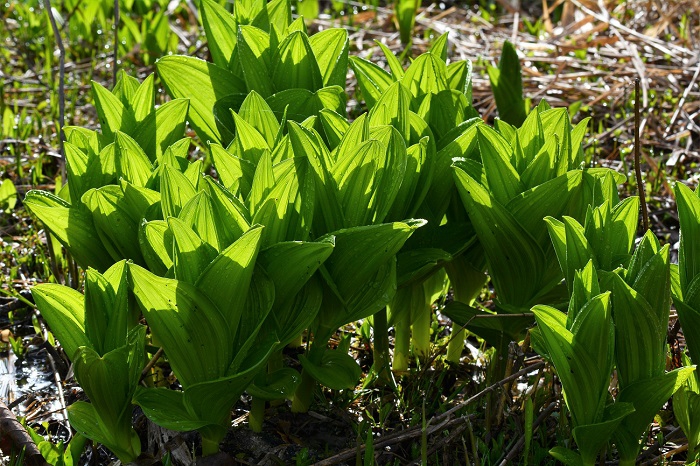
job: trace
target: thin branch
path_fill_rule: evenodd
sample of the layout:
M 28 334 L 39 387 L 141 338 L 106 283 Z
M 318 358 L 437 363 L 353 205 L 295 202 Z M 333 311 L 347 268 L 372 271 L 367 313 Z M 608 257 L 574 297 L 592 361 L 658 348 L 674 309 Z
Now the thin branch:
M 34 442 L 22 424 L 17 420 L 15 416 L 2 400 L 0 400 L 0 437 L 4 438 L 8 438 L 18 451 L 25 450 L 25 464 L 31 466 L 48 466 L 48 463 L 44 460 L 43 456 Z
M 642 214 L 644 233 L 649 229 L 649 219 L 645 193 L 645 187 L 641 172 L 640 157 L 640 130 L 640 78 L 635 78 L 635 123 L 634 146 L 634 152 L 635 168 L 638 194 L 640 199 Z
M 59 107 L 59 144 L 60 156 L 59 164 L 62 183 L 66 183 L 65 155 L 63 143 L 65 139 L 63 130 L 65 122 L 65 93 L 64 89 L 65 77 L 65 50 L 57 24 L 52 9 L 50 0 L 44 0 L 43 3 L 48 15 L 56 43 L 59 49 L 59 87 L 58 91 Z
M 119 34 L 120 12 L 120 7 L 119 0 L 114 0 L 114 39 L 113 62 L 113 86 L 116 86 L 117 81 L 118 65 Z
M 474 414 L 463 416 L 453 419 L 451 418 L 454 413 L 459 410 L 478 400 L 487 394 L 498 389 L 509 382 L 517 379 L 522 376 L 540 369 L 545 366 L 545 361 L 540 361 L 529 366 L 494 384 L 486 388 L 468 399 L 461 402 L 449 410 L 430 419 L 424 428 L 419 425 L 385 436 L 374 443 L 374 448 L 378 449 L 407 440 L 418 438 L 424 435 L 429 436 L 448 427 L 455 426 L 475 418 Z M 330 466 L 350 459 L 355 457 L 357 453 L 357 448 L 351 448 L 331 457 L 315 463 L 314 466 Z M 358 447 L 360 451 L 364 451 L 366 445 L 362 445 Z

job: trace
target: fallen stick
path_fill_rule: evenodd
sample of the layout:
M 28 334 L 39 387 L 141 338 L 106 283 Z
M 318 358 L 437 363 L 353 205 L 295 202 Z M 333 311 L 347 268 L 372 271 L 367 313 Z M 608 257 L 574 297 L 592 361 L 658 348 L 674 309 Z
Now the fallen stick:
M 4 402 L 0 400 L 0 437 L 3 447 L 14 447 L 15 451 L 18 453 L 24 450 L 24 464 L 31 466 L 49 466 L 31 437 L 23 426 Z M 4 453 L 9 455 L 10 451 L 4 451 Z

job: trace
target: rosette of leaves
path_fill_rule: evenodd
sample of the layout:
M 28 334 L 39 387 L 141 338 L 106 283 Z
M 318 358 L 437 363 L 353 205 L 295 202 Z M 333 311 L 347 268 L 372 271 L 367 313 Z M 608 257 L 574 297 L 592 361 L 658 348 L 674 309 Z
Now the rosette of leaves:
M 613 318 L 616 333 L 615 356 L 619 386 L 618 401 L 632 403 L 635 409 L 633 414 L 625 418 L 615 432 L 614 439 L 620 458 L 620 464 L 634 464 L 642 445 L 640 441 L 658 411 L 685 382 L 694 370 L 693 366 L 666 372 L 667 347 L 666 340 L 671 299 L 670 292 L 670 275 L 669 246 L 660 247 L 658 239 L 648 230 L 634 252 L 627 269 L 619 268 L 612 272 L 600 272 L 601 287 L 612 291 Z
M 454 176 L 459 193 L 485 255 L 487 268 L 497 294 L 496 309 L 498 314 L 526 314 L 534 304 L 563 305 L 567 299 L 566 291 L 561 285 L 562 274 L 547 233 L 544 216 L 558 217 L 566 215 L 576 219 L 583 219 L 590 205 L 600 204 L 606 199 L 617 199 L 616 184 L 622 180 L 608 177 L 607 182 L 599 180 L 607 173 L 616 176 L 608 169 L 577 170 L 582 158 L 580 148 L 586 122 L 572 129 L 566 109 L 549 109 L 545 102 L 531 113 L 523 126 L 517 129 L 498 119 L 495 130 L 484 124 L 476 124 L 465 132 L 462 143 L 467 149 L 468 158 L 455 160 Z M 503 350 L 510 340 L 519 340 L 528 323 L 528 317 L 520 316 L 471 320 L 480 312 L 463 303 L 454 303 L 446 309 L 447 314 L 461 325 L 470 322 L 468 328 Z
M 698 264 L 700 260 L 700 252 L 696 246 L 696 240 L 700 235 L 700 202 L 697 189 L 695 192 L 681 183 L 676 183 L 674 190 L 677 204 L 681 235 L 677 268 L 673 270 L 672 289 L 673 301 L 680 320 L 690 359 L 684 357 L 686 366 L 700 361 L 700 323 L 700 302 L 697 283 L 700 283 Z M 700 395 L 700 378 L 696 371 L 674 397 L 674 412 L 689 441 L 688 464 L 700 456 Z
M 139 238 L 146 262 L 151 271 L 162 276 L 181 278 L 186 269 L 180 270 L 177 266 L 178 248 L 173 227 L 180 224 L 179 232 L 191 230 L 189 242 L 194 251 L 187 255 L 187 261 L 210 261 L 216 251 L 223 251 L 253 224 L 265 225 L 260 240 L 261 251 L 257 263 L 275 287 L 275 298 L 270 311 L 266 317 L 265 328 L 274 333 L 278 340 L 274 347 L 276 355 L 287 344 L 298 337 L 313 320 L 321 304 L 322 289 L 318 280 L 312 277 L 333 250 L 334 240 L 332 234 L 314 241 L 309 241 L 315 194 L 312 171 L 304 157 L 291 157 L 272 164 L 270 153 L 266 152 L 260 158 L 250 179 L 238 177 L 235 194 L 208 176 L 193 181 L 174 167 L 166 166 L 161 177 L 161 203 L 165 220 L 156 220 L 144 223 L 139 232 Z M 251 390 L 257 399 L 282 398 L 292 395 L 299 378 L 295 371 L 276 367 L 271 363 L 271 373 L 258 375 Z M 239 160 L 220 146 L 212 145 L 212 152 L 223 181 L 228 182 L 227 168 L 239 166 Z M 251 427 L 261 428 L 263 412 L 256 410 L 251 416 Z M 249 131 L 257 131 L 251 125 Z
M 666 331 L 670 306 L 670 267 L 668 261 L 668 247 L 660 248 L 658 240 L 648 231 L 631 257 L 630 257 L 638 219 L 638 198 L 627 198 L 611 209 L 611 201 L 594 208 L 589 208 L 586 218 L 585 227 L 567 216 L 561 221 L 550 218 L 545 219 L 571 295 L 570 308 L 581 298 L 574 276 L 579 265 L 586 260 L 599 265 L 602 288 L 611 291 L 612 313 L 616 334 L 615 356 L 620 392 L 617 401 L 631 403 L 636 411 L 621 422 L 613 436 L 622 460 L 633 465 L 640 447 L 639 441 L 655 414 L 688 377 L 692 368 L 665 373 L 666 363 Z M 534 348 L 542 345 L 542 334 L 532 330 Z M 577 316 L 569 312 L 566 325 L 571 325 Z
M 566 464 L 584 466 L 595 465 L 598 454 L 607 444 L 622 422 L 636 410 L 632 403 L 619 401 L 611 404 L 608 389 L 614 363 L 615 333 L 613 325 L 610 292 L 600 293 L 596 270 L 591 260 L 582 270 L 575 271 L 572 282 L 573 293 L 568 310 L 568 315 L 550 306 L 540 305 L 532 307 L 544 351 L 539 352 L 553 363 L 564 390 L 564 400 L 571 415 L 573 436 L 579 452 L 562 447 L 555 447 L 549 453 Z
M 159 74 L 170 96 L 191 98 L 190 123 L 202 140 L 228 145 L 234 135 L 235 125 L 229 110 L 237 111 L 250 91 L 255 91 L 264 98 L 280 119 L 285 112 L 290 120 L 302 121 L 326 107 L 344 114 L 346 97 L 344 92 L 349 46 L 346 30 L 335 28 L 328 29 L 308 37 L 302 17 L 291 22 L 291 9 L 289 0 L 275 0 L 269 3 L 259 0 L 246 0 L 235 3 L 233 15 L 211 0 L 203 0 L 201 4 L 202 19 L 213 61 L 207 62 L 194 57 L 173 55 L 161 59 L 156 63 Z
M 564 216 L 561 221 L 551 217 L 544 218 L 570 295 L 572 294 L 573 279 L 575 271 L 582 269 L 590 259 L 598 270 L 610 272 L 620 267 L 628 266 L 631 256 L 638 223 L 639 198 L 633 195 L 612 207 L 612 199 L 608 198 L 598 207 L 589 206 L 583 225 L 571 217 Z M 610 186 L 614 185 L 613 175 L 606 175 L 605 182 Z
M 120 259 L 128 259 L 143 264 L 143 259 L 138 247 L 137 234 L 142 219 L 160 218 L 159 197 L 160 174 L 165 165 L 175 166 L 192 178 L 196 178 L 201 170 L 201 162 L 189 164 L 187 157 L 190 140 L 183 137 L 189 102 L 183 99 L 175 100 L 154 109 L 153 74 L 140 84 L 134 79 L 122 73 L 112 93 L 94 82 L 93 87 L 96 108 L 101 122 L 102 133 L 75 127 L 66 128 L 67 140 L 65 147 L 67 163 L 67 182 L 57 196 L 44 191 L 33 190 L 27 193 L 25 203 L 30 210 L 71 254 L 82 268 L 93 267 L 102 272 Z
M 124 463 L 132 462 L 140 455 L 141 447 L 138 435 L 132 427 L 132 401 L 145 361 L 144 345 L 146 328 L 137 324 L 137 316 L 130 309 L 126 262 L 122 261 L 115 264 L 102 274 L 91 268 L 86 271 L 85 296 L 69 287 L 53 284 L 41 284 L 32 288 L 32 294 L 37 306 L 73 364 L 74 374 L 91 403 L 79 401 L 72 404 L 68 409 L 70 424 L 82 435 L 107 447 Z
M 197 430 L 201 433 L 203 455 L 215 454 L 229 426 L 231 408 L 262 367 L 278 341 L 273 331 L 260 333 L 274 300 L 274 286 L 263 271 L 254 274 L 262 237 L 262 226 L 253 227 L 219 253 L 181 219 L 170 217 L 167 223 L 172 236 L 174 278 L 162 278 L 135 264 L 129 266 L 130 285 L 155 339 L 161 346 L 182 388 L 180 392 L 164 388 L 138 388 L 133 399 L 152 421 L 166 428 L 181 431 Z
M 385 70 L 371 61 L 356 56 L 350 57 L 350 64 L 356 76 L 360 92 L 368 110 L 372 110 L 389 88 L 396 82 L 401 82 L 409 92 L 408 108 L 422 118 L 429 126 L 435 138 L 434 143 L 439 146 L 453 139 L 463 131 L 462 125 L 466 120 L 480 116 L 472 106 L 472 66 L 470 61 L 455 61 L 447 65 L 447 34 L 443 34 L 431 46 L 430 50 L 420 55 L 405 70 L 397 57 L 382 42 L 377 42 L 381 49 L 388 64 L 390 71 Z
M 294 154 L 305 154 L 313 169 L 317 203 L 312 229 L 315 235 L 334 235 L 336 240 L 335 250 L 320 270 L 324 285 L 323 303 L 313 328 L 314 340 L 308 356 L 301 359 L 304 367 L 303 379 L 294 400 L 293 410 L 307 411 L 313 393 L 314 379 L 331 388 L 350 388 L 355 386 L 360 374 L 358 363 L 345 353 L 326 350 L 326 343 L 336 329 L 348 323 L 371 316 L 384 308 L 396 289 L 396 254 L 423 221 L 408 220 L 387 222 L 401 198 L 401 209 L 411 205 L 415 197 L 421 197 L 422 188 L 417 181 L 422 175 L 422 144 L 407 150 L 406 144 L 408 128 L 403 132 L 379 119 L 376 127 L 371 125 L 372 115 L 360 117 L 339 136 L 333 149 L 329 150 L 320 134 L 312 128 L 289 122 L 289 140 Z

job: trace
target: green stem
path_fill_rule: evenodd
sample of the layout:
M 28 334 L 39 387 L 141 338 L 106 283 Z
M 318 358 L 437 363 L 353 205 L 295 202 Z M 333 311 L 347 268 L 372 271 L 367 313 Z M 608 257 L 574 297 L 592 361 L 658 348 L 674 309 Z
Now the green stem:
M 202 435 L 202 456 L 206 456 L 213 455 L 219 452 L 219 447 L 220 439 L 216 438 L 209 438 Z
M 303 346 L 303 335 L 302 336 L 301 334 L 286 346 L 289 348 L 298 348 Z
M 259 397 L 252 397 L 251 408 L 249 414 L 249 426 L 253 432 L 262 432 L 262 430 L 265 414 L 266 401 Z
M 394 371 L 403 372 L 408 371 L 409 363 L 410 341 L 410 321 L 405 317 L 394 323 L 395 335 L 395 341 L 393 362 L 392 367 Z
M 316 381 L 306 370 L 302 370 L 302 379 L 295 393 L 292 403 L 292 412 L 297 413 L 307 413 L 310 407 L 313 399 L 313 393 L 316 386 Z M 310 345 L 308 356 L 308 361 L 313 364 L 320 364 L 328 342 L 334 330 L 320 327 L 316 333 L 313 341 Z
M 464 257 L 459 257 L 444 265 L 448 276 L 453 289 L 455 300 L 467 304 L 471 305 L 478 296 L 485 282 L 486 277 L 482 270 L 470 263 L 468 259 Z M 449 362 L 458 364 L 460 360 L 466 337 L 466 332 L 463 327 L 453 324 L 452 327 L 452 337 L 449 344 L 446 359 Z
M 455 324 L 452 324 L 452 335 L 447 348 L 446 360 L 451 363 L 459 364 L 463 350 L 465 345 L 466 333 L 465 329 Z
M 428 358 L 430 354 L 430 340 L 431 318 L 431 307 L 428 303 L 421 306 L 417 314 L 417 317 L 412 326 L 412 339 L 414 354 L 418 357 L 424 360 Z
M 392 380 L 390 366 L 388 329 L 387 314 L 386 307 L 375 314 L 373 319 L 374 327 L 374 346 L 373 350 L 374 362 L 374 368 L 379 380 L 381 384 L 385 384 L 392 385 Z

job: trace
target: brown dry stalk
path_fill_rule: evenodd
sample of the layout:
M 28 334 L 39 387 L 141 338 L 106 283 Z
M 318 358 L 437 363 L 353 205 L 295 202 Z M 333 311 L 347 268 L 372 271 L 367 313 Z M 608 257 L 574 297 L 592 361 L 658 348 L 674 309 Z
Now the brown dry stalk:
M 9 443 L 18 453 L 24 449 L 25 453 L 25 464 L 29 466 L 48 466 L 48 464 L 44 459 L 38 448 L 26 430 L 7 406 L 1 399 L 0 402 L 0 437 L 4 446 L 7 439 Z M 7 450 L 6 454 L 11 453 Z

